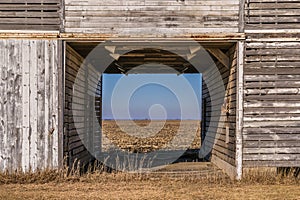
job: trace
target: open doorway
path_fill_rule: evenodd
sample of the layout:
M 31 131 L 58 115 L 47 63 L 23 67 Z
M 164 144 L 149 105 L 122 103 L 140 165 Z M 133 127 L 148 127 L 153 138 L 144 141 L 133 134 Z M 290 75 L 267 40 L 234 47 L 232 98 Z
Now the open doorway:
M 195 160 L 199 158 L 216 163 L 220 167 L 226 163 L 234 167 L 235 163 L 235 103 L 236 85 L 235 81 L 236 61 L 236 51 L 235 44 L 230 42 L 216 43 L 205 43 L 201 44 L 212 58 L 216 68 L 208 67 L 203 71 L 203 75 L 189 62 L 195 55 L 199 48 L 192 47 L 181 42 L 180 51 L 186 47 L 190 53 L 186 55 L 184 60 L 182 55 L 175 55 L 167 51 L 156 48 L 141 48 L 137 51 L 131 51 L 121 54 L 116 53 L 117 48 L 123 48 L 125 44 L 115 45 L 106 45 L 105 49 L 112 60 L 111 64 L 99 75 L 94 64 L 102 61 L 95 59 L 86 64 L 86 71 L 80 69 L 89 53 L 102 42 L 80 42 L 76 41 L 67 43 L 66 58 L 65 127 L 64 140 L 65 154 L 68 158 L 68 165 L 72 165 L 77 161 L 88 163 L 98 155 L 103 155 L 107 148 L 103 135 L 107 136 L 117 146 L 122 150 L 134 153 L 147 153 L 163 146 L 162 137 L 172 133 L 172 128 L 176 130 L 178 115 L 165 115 L 166 122 L 161 131 L 169 134 L 158 134 L 158 137 L 152 137 L 152 142 L 142 137 L 148 133 L 135 133 L 142 134 L 141 139 L 137 139 L 124 134 L 124 131 L 117 130 L 122 123 L 127 124 L 128 118 L 115 118 L 107 114 L 107 107 L 105 97 L 105 87 L 112 87 L 113 83 L 108 83 L 107 80 L 139 77 L 144 80 L 146 76 L 155 75 L 165 81 L 169 76 L 184 77 L 192 82 L 192 75 L 198 82 L 192 90 L 199 90 L 197 101 L 200 112 L 198 118 L 194 116 L 179 119 L 190 122 L 183 126 L 183 131 L 190 132 L 188 127 L 193 127 L 196 131 L 187 149 L 199 151 L 197 147 L 205 147 L 200 157 L 198 152 Z M 168 90 L 156 88 L 156 93 L 145 92 L 152 89 L 149 85 L 142 89 L 136 91 L 128 105 L 132 112 L 130 116 L 136 126 L 144 130 L 149 124 L 149 115 L 145 110 L 149 111 L 150 102 L 145 101 L 145 98 L 150 101 L 150 97 L 145 97 L 146 94 L 152 96 L 159 95 L 165 101 Z M 153 107 L 154 115 L 153 121 L 158 123 L 161 118 L 155 116 L 161 111 L 160 107 Z M 82 90 L 74 87 L 75 80 L 81 72 L 82 75 L 80 79 Z M 144 105 L 138 109 L 138 98 Z M 85 108 L 94 106 L 95 110 L 91 112 Z M 143 64 L 160 63 L 157 67 Z M 87 143 L 91 149 L 93 153 L 85 147 Z M 198 62 L 209 64 L 205 59 Z M 215 112 L 220 110 L 220 115 L 216 117 Z M 92 89 L 92 93 L 81 92 Z M 174 107 L 166 110 L 176 111 Z M 220 85 L 224 88 L 223 93 L 220 89 Z M 101 130 L 97 128 L 97 124 L 101 126 Z M 96 90 L 96 96 L 91 94 Z M 120 122 L 117 127 L 116 119 Z M 137 112 L 137 110 L 145 109 L 141 112 Z M 155 106 L 158 102 L 152 101 Z M 137 65 L 142 67 L 134 69 Z M 188 112 L 188 107 L 183 110 Z M 83 79 L 89 79 L 88 83 Z M 75 101 L 76 107 L 72 107 Z M 152 98 L 159 101 L 159 98 Z M 176 82 L 180 83 L 179 78 Z
M 173 162 L 199 161 L 197 154 L 200 148 L 201 142 L 201 109 L 201 103 L 202 79 L 201 74 L 197 73 L 181 74 L 126 74 L 128 75 L 103 73 L 102 78 L 102 134 L 109 138 L 115 144 L 120 148 L 126 151 L 134 153 L 146 153 L 158 150 L 171 141 L 174 136 L 177 132 L 180 126 L 184 126 L 183 131 L 183 136 L 190 137 L 189 132 L 194 132 L 192 143 L 188 146 L 181 147 L 186 148 L 186 152 Z M 186 95 L 179 103 L 175 93 L 165 86 L 160 84 L 162 80 L 172 82 L 174 87 L 176 87 L 180 90 L 185 90 L 183 81 L 186 80 L 191 86 L 197 100 L 196 105 L 192 105 L 189 100 L 190 96 Z M 134 84 L 140 84 L 128 99 L 128 94 L 122 93 L 118 95 L 114 94 L 115 89 L 120 83 L 125 85 Z M 102 140 L 102 151 L 108 151 L 109 145 Z M 174 146 L 169 150 L 177 150 L 182 148 Z M 183 116 L 180 109 L 184 109 L 187 114 Z M 181 140 L 189 139 L 183 137 Z M 128 123 L 129 120 L 135 123 Z M 117 98 L 113 102 L 112 98 Z

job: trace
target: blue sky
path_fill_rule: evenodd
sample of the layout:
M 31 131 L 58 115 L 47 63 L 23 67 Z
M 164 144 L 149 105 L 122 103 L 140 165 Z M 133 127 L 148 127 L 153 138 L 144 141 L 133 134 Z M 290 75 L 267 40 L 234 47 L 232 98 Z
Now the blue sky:
M 197 119 L 197 120 L 201 118 L 201 110 L 196 110 L 196 106 L 201 109 L 201 78 L 201 74 L 185 74 L 178 76 L 175 74 L 130 74 L 126 76 L 122 74 L 103 74 L 103 119 L 151 119 Z M 114 108 L 112 111 L 112 103 Z M 125 114 L 129 112 L 129 116 Z M 131 90 L 127 88 L 134 88 Z

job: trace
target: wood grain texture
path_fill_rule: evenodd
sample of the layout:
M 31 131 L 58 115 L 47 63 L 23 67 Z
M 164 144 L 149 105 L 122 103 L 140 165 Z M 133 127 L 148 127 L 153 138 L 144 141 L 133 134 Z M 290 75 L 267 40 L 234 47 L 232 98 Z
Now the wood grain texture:
M 59 30 L 61 22 L 61 13 L 63 9 L 61 6 L 61 0 L 45 0 L 41 1 L 25 0 L 18 0 L 16 1 L 0 1 L 0 18 L 1 20 L 0 25 L 0 29 L 5 30 Z
M 300 42 L 293 40 L 298 34 L 292 34 L 266 33 L 258 35 L 256 34 L 248 34 L 246 45 L 244 73 L 244 128 L 243 132 L 244 134 L 243 163 L 247 166 L 272 166 L 276 167 L 289 166 L 295 166 L 299 163 L 300 151 L 300 139 L 299 135 L 300 129 L 300 122 L 299 113 L 300 107 L 299 84 L 300 53 L 298 50 Z
M 117 35 L 125 35 L 129 36 L 136 35 L 156 35 L 161 37 L 165 35 L 179 35 L 206 32 L 238 32 L 239 14 L 239 0 L 210 0 L 202 1 L 198 0 L 192 1 L 169 1 L 148 0 L 144 1 L 132 0 L 110 1 L 106 0 L 102 1 L 97 0 L 83 1 L 65 0 L 65 32 L 93 33 L 97 32 L 106 33 Z
M 20 170 L 27 171 L 52 167 L 54 168 L 58 166 L 58 153 L 55 153 L 58 145 L 58 139 L 54 139 L 58 136 L 58 123 L 53 123 L 52 119 L 56 118 L 58 111 L 57 107 L 58 103 L 58 98 L 56 93 L 52 94 L 52 99 L 48 100 L 52 91 L 49 91 L 49 87 L 57 89 L 58 82 L 54 77 L 53 71 L 57 71 L 58 63 L 49 60 L 56 60 L 57 54 L 58 42 L 54 40 L 0 40 L 0 54 L 2 59 L 1 70 L 1 129 L 1 146 L 0 153 L 1 157 L 0 163 L 1 171 L 7 170 L 11 172 L 15 170 Z M 54 128 L 52 135 L 49 135 L 49 127 Z M 49 119 L 49 113 L 51 113 L 51 119 Z M 49 69 L 53 70 L 49 74 Z
M 283 0 L 247 0 L 245 6 L 245 27 L 246 31 L 249 30 L 259 30 L 263 29 L 265 30 L 269 29 L 269 30 L 292 29 L 300 29 L 300 21 L 299 17 L 300 7 L 299 1 Z
M 86 164 L 94 158 L 89 151 L 95 152 L 100 150 L 101 146 L 101 131 L 96 124 L 101 123 L 101 119 L 97 120 L 95 113 L 95 107 L 101 109 L 101 93 L 98 87 L 99 83 L 99 73 L 95 70 L 93 66 L 87 63 L 84 63 L 84 58 L 71 47 L 67 44 L 66 51 L 66 62 L 65 85 L 65 107 L 64 122 L 65 132 L 64 153 L 68 159 L 67 163 L 69 167 L 75 166 L 75 168 L 80 161 L 80 165 Z M 101 118 L 101 110 L 97 116 Z M 87 150 L 86 146 L 90 146 Z
M 237 65 L 236 80 L 237 88 L 236 103 L 237 101 L 236 110 L 236 162 L 236 168 L 237 174 L 236 179 L 241 179 L 243 175 L 243 137 L 244 107 L 244 103 L 243 105 L 244 99 L 244 68 L 244 59 L 245 45 L 244 41 L 239 41 L 237 44 Z
M 236 102 L 236 66 L 237 64 L 236 59 L 237 57 L 235 45 L 225 52 L 225 54 L 230 61 L 228 69 L 225 65 L 218 61 L 216 62 L 217 70 L 209 69 L 203 73 L 203 91 L 202 102 L 204 103 L 205 111 L 203 114 L 203 121 L 202 128 L 206 139 L 202 145 L 205 145 L 212 149 L 212 158 L 216 157 L 234 168 L 236 165 L 235 158 L 236 146 L 235 148 L 236 140 Z M 224 92 L 217 81 L 221 81 L 221 85 L 223 85 Z M 226 136 L 226 129 L 230 131 Z M 215 116 L 218 112 L 221 116 Z M 216 162 L 217 166 L 220 162 Z M 223 165 L 220 165 L 221 168 Z

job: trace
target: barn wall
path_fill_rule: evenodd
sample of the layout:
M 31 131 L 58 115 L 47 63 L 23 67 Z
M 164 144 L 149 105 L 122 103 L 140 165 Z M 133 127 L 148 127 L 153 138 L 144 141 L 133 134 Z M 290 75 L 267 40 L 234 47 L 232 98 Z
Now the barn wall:
M 245 167 L 260 166 L 300 166 L 300 97 L 299 93 L 300 83 L 300 43 L 297 34 L 273 34 L 248 34 L 246 45 L 246 49 L 244 75 L 245 94 L 244 99 L 244 139 L 243 158 Z
M 62 13 L 61 0 L 9 0 L 11 1 L 5 0 L 0 0 L 0 30 L 59 30 L 61 22 Z
M 66 53 L 65 96 L 65 121 L 64 119 L 65 135 L 64 152 L 68 159 L 68 165 L 70 166 L 77 165 L 77 161 L 80 161 L 80 164 L 86 164 L 94 159 L 90 152 L 91 151 L 95 152 L 100 150 L 101 142 L 101 130 L 95 125 L 101 123 L 101 118 L 97 120 L 97 116 L 95 112 L 95 105 L 97 109 L 101 114 L 101 98 L 94 96 L 100 93 L 98 85 L 99 85 L 99 78 L 98 73 L 93 66 L 84 63 L 84 58 L 80 55 L 71 47 L 67 44 Z M 90 146 L 89 150 L 85 149 L 88 144 Z M 91 113 L 88 108 L 93 108 Z M 76 77 L 78 81 L 75 83 Z
M 295 29 L 300 29 L 300 19 L 299 15 L 300 11 L 300 5 L 299 1 L 293 0 L 247 0 L 245 6 L 245 27 L 246 31 L 269 30 Z
M 236 148 L 235 144 L 236 134 L 235 136 L 236 130 L 236 69 L 237 65 L 236 60 L 236 49 L 235 45 L 227 51 L 227 55 L 231 61 L 230 69 L 218 62 L 216 64 L 219 70 L 220 71 L 213 70 L 213 68 L 203 74 L 204 77 L 208 77 L 203 81 L 203 91 L 202 101 L 204 105 L 205 109 L 204 117 L 205 121 L 204 128 L 206 136 L 207 146 L 213 146 L 212 151 L 212 161 L 225 170 L 229 170 L 228 173 L 235 177 L 234 173 Z M 220 94 L 220 88 L 219 90 L 216 76 L 218 76 L 221 75 L 224 84 L 225 94 Z M 217 116 L 213 116 L 212 109 L 213 111 L 212 105 L 218 108 L 213 109 L 219 109 L 221 113 L 221 118 L 214 118 Z M 208 91 L 208 84 L 213 90 Z M 217 99 L 215 102 L 211 102 L 211 99 Z M 213 127 L 209 133 L 209 126 Z M 229 164 L 231 167 L 231 169 L 225 166 Z M 223 96 L 220 99 L 219 96 Z
M 289 166 L 300 166 L 300 124 L 299 117 L 300 111 L 299 102 L 300 98 L 299 93 L 300 55 L 299 46 L 300 48 L 299 35 L 300 23 L 298 14 L 300 11 L 299 1 L 281 0 L 283 1 L 271 0 L 258 1 L 256 0 L 247 0 L 245 7 L 245 29 L 246 35 L 244 73 L 244 117 L 243 140 L 243 167 L 249 167 L 268 166 L 272 167 Z
M 25 171 L 32 170 L 58 167 L 61 163 L 62 156 L 60 146 L 62 131 L 59 126 L 61 108 L 58 102 L 60 98 L 59 93 L 61 82 L 60 78 L 62 69 L 61 60 L 61 42 L 54 40 L 0 40 L 0 120 L 0 171 L 10 171 L 21 169 Z
M 65 0 L 65 31 L 70 32 L 99 33 L 117 35 L 153 35 L 157 36 L 174 35 L 184 35 L 197 34 L 205 32 L 238 32 L 239 12 L 239 0 L 212 0 L 174 1 L 147 0 L 143 1 L 135 0 L 91 0 L 87 1 L 81 0 Z

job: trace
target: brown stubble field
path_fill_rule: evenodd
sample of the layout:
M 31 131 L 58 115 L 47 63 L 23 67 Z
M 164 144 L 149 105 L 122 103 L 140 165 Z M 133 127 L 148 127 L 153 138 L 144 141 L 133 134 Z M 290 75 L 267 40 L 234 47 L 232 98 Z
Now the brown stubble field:
M 108 140 L 121 149 L 125 150 L 129 152 L 140 153 L 145 153 L 163 148 L 168 143 L 181 131 L 182 132 L 181 137 L 178 139 L 183 142 L 189 139 L 188 137 L 192 136 L 193 140 L 190 146 L 186 147 L 179 143 L 177 146 L 173 146 L 170 150 L 176 150 L 184 148 L 195 149 L 199 149 L 201 143 L 200 134 L 201 130 L 200 125 L 201 121 L 193 120 L 187 120 L 183 121 L 177 120 L 157 121 L 141 120 L 135 120 L 132 124 L 128 125 L 128 121 L 124 121 L 104 120 L 102 123 L 102 127 L 103 134 Z M 102 144 L 102 148 L 104 151 L 110 148 L 105 140 L 103 140 Z M 120 126 L 125 128 L 125 130 L 120 128 Z M 153 134 L 148 135 L 149 132 Z M 154 130 L 152 133 L 152 128 Z
M 120 172 L 108 173 L 98 170 L 84 174 L 76 172 L 69 174 L 66 168 L 59 171 L 44 171 L 26 174 L 18 172 L 12 175 L 4 173 L 0 174 L 0 199 L 110 199 L 232 199 L 300 199 L 300 193 L 299 178 L 289 177 L 283 177 L 271 171 L 267 171 L 250 173 L 241 181 L 234 181 L 229 179 L 226 175 L 218 173 L 208 164 L 203 163 L 203 166 L 193 163 L 180 163 L 180 165 L 168 166 L 166 171 L 186 170 L 187 171 L 176 176 L 172 176 L 167 173 L 158 174 L 132 173 L 124 173 Z M 131 152 L 149 152 L 163 147 L 167 142 L 171 140 L 178 129 L 178 121 L 173 120 L 166 123 L 160 132 L 147 138 L 141 138 L 137 137 L 139 133 L 135 133 L 135 125 L 128 128 L 133 132 L 129 134 L 121 130 L 114 121 L 103 121 L 103 132 L 115 145 L 124 150 Z M 189 148 L 194 149 L 200 146 L 200 121 L 188 121 L 184 123 L 186 132 L 196 128 L 195 139 Z M 148 121 L 136 121 L 135 123 L 142 127 L 146 127 L 149 123 Z M 212 173 L 206 174 L 207 168 Z

